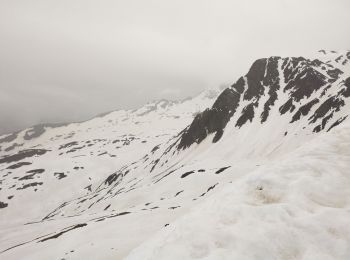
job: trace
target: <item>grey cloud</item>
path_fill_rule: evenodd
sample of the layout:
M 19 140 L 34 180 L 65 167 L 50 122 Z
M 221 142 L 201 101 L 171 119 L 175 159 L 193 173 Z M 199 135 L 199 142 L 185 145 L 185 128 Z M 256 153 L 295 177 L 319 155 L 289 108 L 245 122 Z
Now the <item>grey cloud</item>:
M 245 72 L 256 58 L 274 55 L 302 55 L 321 49 L 348 49 L 350 45 L 349 26 L 350 0 L 249 0 L 245 1 L 225 0 L 218 1 L 200 0 L 185 1 L 149 0 L 108 1 L 104 0 L 32 0 L 2 0 L 0 7 L 0 133 L 43 122 L 70 121 L 82 120 L 105 111 L 121 108 L 133 108 L 155 98 L 184 98 L 207 88 L 229 83 Z

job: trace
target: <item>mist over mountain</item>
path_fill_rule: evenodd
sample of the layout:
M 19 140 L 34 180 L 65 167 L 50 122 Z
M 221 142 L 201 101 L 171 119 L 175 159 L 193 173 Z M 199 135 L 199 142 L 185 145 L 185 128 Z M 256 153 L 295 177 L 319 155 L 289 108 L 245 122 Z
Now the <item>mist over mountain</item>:
M 155 0 L 144 1 L 136 0 L 125 1 L 115 0 L 64 0 L 60 1 L 36 0 L 2 0 L 0 7 L 0 134 L 8 133 L 44 123 L 59 123 L 84 121 L 98 114 L 119 109 L 134 109 L 154 99 L 166 99 L 177 100 L 196 95 L 206 89 L 231 83 L 246 73 L 256 59 L 273 56 L 289 57 L 308 56 L 318 49 L 335 50 L 348 50 L 350 43 L 350 37 L 348 32 L 350 0 L 263 0 L 223 0 L 215 1 L 205 0 L 179 1 Z

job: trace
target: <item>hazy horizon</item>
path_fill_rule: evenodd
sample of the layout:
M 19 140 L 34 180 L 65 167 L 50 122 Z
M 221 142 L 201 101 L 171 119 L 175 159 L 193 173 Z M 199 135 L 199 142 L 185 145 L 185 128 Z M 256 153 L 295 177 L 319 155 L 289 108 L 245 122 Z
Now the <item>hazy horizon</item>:
M 137 0 L 123 1 L 104 0 L 100 1 L 66 0 L 61 1 L 41 0 L 26 1 L 22 0 L 5 0 L 0 2 L 0 134 L 14 131 L 41 123 L 81 121 L 111 110 L 134 108 L 155 99 L 180 99 L 192 96 L 207 88 L 212 88 L 233 83 L 240 76 L 246 73 L 252 62 L 258 58 L 272 56 L 302 56 L 322 49 L 331 50 L 349 49 L 350 37 L 348 33 L 350 0 L 325 0 L 295 1 L 289 0 L 209 1 L 204 0 L 184 1 Z

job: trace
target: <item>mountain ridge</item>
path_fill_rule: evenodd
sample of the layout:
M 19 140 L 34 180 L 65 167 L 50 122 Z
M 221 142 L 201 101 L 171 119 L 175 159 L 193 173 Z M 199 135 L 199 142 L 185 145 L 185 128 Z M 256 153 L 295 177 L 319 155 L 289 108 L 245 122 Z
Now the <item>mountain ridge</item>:
M 350 72 L 348 59 L 349 53 L 332 53 L 331 59 L 326 52 L 322 59 L 309 59 L 301 57 L 274 57 L 259 59 L 254 62 L 247 73 L 219 94 L 206 93 L 182 102 L 157 101 L 132 111 L 116 111 L 80 124 L 74 124 L 50 129 L 25 141 L 28 128 L 6 144 L 5 149 L 18 143 L 12 150 L 3 152 L 0 160 L 1 186 L 1 225 L 0 254 L 8 259 L 17 259 L 24 256 L 37 255 L 41 259 L 64 257 L 76 259 L 93 255 L 103 259 L 124 258 L 136 247 L 184 217 L 221 191 L 249 179 L 243 186 L 248 188 L 242 194 L 253 194 L 247 199 L 261 207 L 263 201 L 276 198 L 268 192 L 279 194 L 277 184 L 284 181 L 284 172 L 278 181 L 274 179 L 258 181 L 266 175 L 257 176 L 253 172 L 268 172 L 259 169 L 278 168 L 280 161 L 289 161 L 284 167 L 290 170 L 296 152 L 310 144 L 343 131 L 343 125 L 347 126 L 350 112 Z M 245 203 L 245 198 L 237 195 L 240 203 Z M 344 203 L 344 213 L 344 217 L 348 204 Z M 307 161 L 299 169 L 307 166 Z M 99 248 L 97 256 L 95 246 Z M 303 190 L 305 186 L 296 187 Z

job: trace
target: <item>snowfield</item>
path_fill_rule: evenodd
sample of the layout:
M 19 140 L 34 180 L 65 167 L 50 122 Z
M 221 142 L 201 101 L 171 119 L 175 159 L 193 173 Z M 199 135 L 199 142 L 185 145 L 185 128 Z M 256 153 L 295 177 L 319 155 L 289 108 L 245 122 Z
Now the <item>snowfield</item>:
M 294 259 L 313 260 L 345 260 L 350 259 L 350 124 L 348 123 L 307 143 L 282 159 L 263 166 L 230 183 L 212 195 L 185 215 L 171 224 L 134 250 L 126 259 L 130 260 L 145 259 L 212 259 L 269 260 L 273 259 L 284 260 Z
M 350 260 L 350 52 L 319 51 L 317 58 L 291 57 L 270 57 L 256 60 L 248 72 L 225 90 L 213 89 L 205 91 L 195 97 L 180 101 L 153 101 L 138 109 L 114 111 L 84 122 L 64 125 L 40 125 L 0 137 L 0 260 L 38 260 L 57 259 L 61 260 L 166 259 L 299 260 Z

